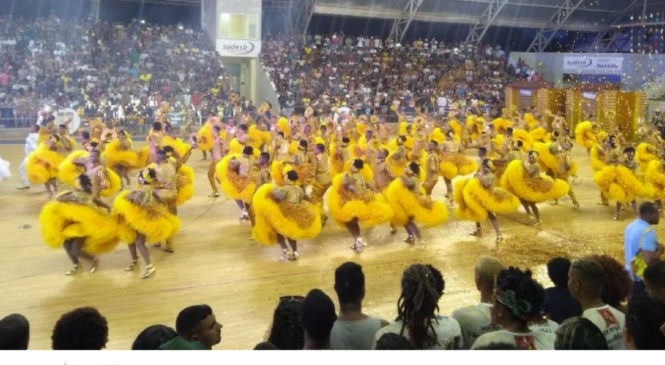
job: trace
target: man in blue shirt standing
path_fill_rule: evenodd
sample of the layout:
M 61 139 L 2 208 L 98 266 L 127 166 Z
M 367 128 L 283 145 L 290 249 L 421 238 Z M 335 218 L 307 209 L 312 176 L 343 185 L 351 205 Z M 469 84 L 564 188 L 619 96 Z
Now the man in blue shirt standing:
M 625 262 L 625 268 L 631 275 L 634 281 L 632 298 L 646 295 L 643 281 L 640 273 L 633 272 L 631 268 L 631 263 L 637 255 L 641 255 L 644 261 L 647 265 L 653 261 L 658 259 L 663 252 L 663 246 L 657 242 L 656 234 L 651 226 L 659 224 L 659 213 L 657 207 L 652 203 L 648 202 L 642 204 L 639 209 L 639 218 L 626 227 L 624 234 Z

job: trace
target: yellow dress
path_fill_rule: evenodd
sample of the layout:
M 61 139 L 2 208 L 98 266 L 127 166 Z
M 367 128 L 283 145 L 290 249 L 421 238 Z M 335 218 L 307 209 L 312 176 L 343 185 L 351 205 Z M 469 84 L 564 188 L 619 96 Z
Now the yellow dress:
M 158 202 L 152 195 L 152 187 L 145 187 L 140 190 L 134 192 L 124 191 L 115 198 L 112 208 L 112 214 L 116 218 L 118 225 L 118 229 L 117 234 L 120 240 L 130 245 L 135 242 L 138 234 L 144 234 L 146 244 L 161 242 L 173 237 L 180 227 L 180 221 L 178 217 L 170 213 L 166 205 Z
M 118 243 L 116 220 L 102 208 L 98 207 L 92 202 L 90 194 L 75 191 L 62 193 L 59 197 L 66 195 L 71 196 L 73 201 L 62 202 L 57 200 L 53 200 L 43 206 L 39 218 L 41 226 L 41 235 L 46 245 L 52 248 L 60 248 L 66 240 L 74 238 L 84 238 L 83 251 L 95 255 L 111 251 Z
M 512 127 L 513 123 L 509 120 L 502 117 L 500 117 L 491 121 L 491 123 L 494 127 L 494 129 L 497 135 L 501 135 L 505 134 L 508 128 Z
M 42 143 L 36 150 L 30 153 L 27 160 L 26 169 L 28 178 L 32 183 L 39 184 L 43 184 L 53 178 L 58 178 L 58 168 L 60 164 L 65 158 L 57 152 L 50 150 L 48 146 Z
M 665 200 L 665 173 L 662 162 L 658 159 L 650 161 L 646 170 L 645 177 L 646 183 L 651 186 L 650 190 L 653 192 L 652 199 L 659 200 Z
M 79 150 L 70 153 L 59 165 L 59 170 L 58 179 L 62 182 L 74 188 L 78 185 L 78 177 L 82 174 L 86 174 L 86 167 L 74 164 L 75 159 L 87 159 L 89 154 L 87 151 Z M 122 182 L 119 176 L 112 170 L 104 166 L 104 173 L 102 185 L 102 190 L 98 193 L 103 197 L 110 197 L 120 190 Z
M 604 160 L 605 156 L 605 153 L 600 145 L 596 144 L 591 147 L 590 157 L 592 170 L 596 172 L 603 170 L 606 165 Z
M 190 151 L 191 147 L 190 145 L 184 142 L 179 138 L 175 138 L 169 135 L 164 134 L 160 148 L 162 148 L 167 146 L 171 146 L 178 155 L 179 156 L 184 156 Z
M 395 178 L 386 189 L 385 193 L 389 204 L 393 211 L 393 216 L 391 223 L 395 226 L 403 226 L 411 219 L 430 227 L 444 223 L 448 218 L 448 210 L 444 203 L 437 201 L 433 201 L 430 197 L 426 195 L 424 189 L 419 185 L 420 194 L 416 194 L 405 186 L 402 178 Z
M 359 194 L 351 192 L 344 187 L 342 183 L 346 174 L 338 174 L 333 179 L 332 184 L 328 192 L 327 201 L 329 210 L 332 217 L 341 225 L 343 225 L 357 218 L 360 225 L 364 227 L 373 227 L 389 221 L 393 215 L 392 209 L 385 199 L 383 195 L 369 190 Z
M 123 149 L 120 140 L 116 139 L 107 144 L 105 149 L 101 156 L 105 164 L 108 168 L 112 169 L 116 166 L 122 166 L 129 169 L 141 168 L 145 166 L 147 163 L 148 156 L 147 149 L 143 149 L 136 151 L 129 149 Z
M 592 130 L 592 123 L 589 121 L 585 121 L 578 123 L 575 127 L 575 138 L 578 144 L 586 148 L 592 148 L 595 144 L 599 143 L 598 138 Z
M 537 151 L 539 156 L 538 162 L 541 168 L 545 171 L 555 174 L 558 170 L 559 166 L 559 162 L 557 157 L 550 152 L 550 149 L 552 145 L 551 143 L 546 143 L 536 142 L 533 146 L 533 150 Z
M 271 135 L 269 131 L 263 131 L 258 128 L 254 125 L 250 125 L 248 129 L 248 145 L 252 146 L 255 149 L 260 149 L 264 145 L 268 145 L 271 140 Z
M 649 197 L 654 195 L 650 186 L 642 183 L 630 169 L 622 165 L 617 164 L 605 165 L 602 170 L 595 172 L 593 177 L 595 182 L 601 190 L 602 194 L 608 199 L 621 203 L 630 203 L 638 197 Z
M 446 141 L 446 137 L 442 130 L 438 127 L 433 129 L 431 133 L 430 132 L 429 140 L 434 141 L 440 144 Z
M 455 153 L 451 154 L 448 154 L 441 156 L 439 165 L 440 169 L 440 173 L 445 179 L 451 180 L 458 176 L 462 176 L 467 175 L 476 171 L 478 167 L 477 163 L 465 155 L 460 153 Z
M 531 150 L 533 146 L 534 141 L 532 136 L 530 133 L 523 129 L 514 129 L 513 132 L 513 139 L 516 143 L 518 141 L 522 141 L 523 147 L 522 145 L 522 150 L 525 151 Z
M 252 229 L 253 235 L 259 243 L 267 245 L 272 245 L 277 243 L 277 234 L 294 240 L 305 239 L 312 239 L 318 235 L 322 228 L 321 219 L 318 208 L 310 202 L 304 199 L 297 203 L 292 203 L 285 200 L 279 201 L 273 198 L 273 190 L 279 188 L 272 184 L 263 184 L 255 193 L 252 200 L 252 208 L 255 214 L 255 223 Z
M 177 190 L 176 205 L 181 205 L 192 198 L 194 193 L 194 176 L 195 178 L 194 170 L 190 166 L 186 165 L 181 165 L 177 172 L 176 179 L 176 188 Z
M 251 202 L 256 186 L 255 181 L 249 177 L 242 177 L 235 171 L 230 169 L 229 165 L 232 159 L 238 159 L 243 156 L 236 154 L 229 154 L 217 163 L 215 168 L 217 180 L 219 181 L 222 191 L 230 198 L 236 200 L 240 200 L 247 203 Z
M 534 143 L 540 142 L 541 143 L 547 143 L 551 141 L 551 138 L 549 133 L 542 127 L 538 127 L 529 131 L 531 138 Z
M 535 177 L 530 177 L 526 172 L 520 160 L 512 160 L 509 164 L 501 177 L 501 187 L 505 189 L 509 192 L 524 200 L 534 203 L 557 199 L 567 194 L 570 188 L 567 182 L 560 179 L 554 179 L 542 173 Z
M 635 155 L 635 159 L 639 166 L 639 172 L 641 176 L 645 174 L 649 164 L 652 161 L 658 159 L 658 157 L 655 153 L 656 150 L 654 146 L 646 142 L 642 142 L 637 146 Z
M 457 218 L 463 220 L 468 220 L 476 222 L 482 222 L 486 220 L 488 216 L 488 212 L 501 214 L 513 212 L 518 208 L 520 203 L 518 197 L 499 187 L 492 186 L 488 188 L 484 187 L 479 178 L 475 178 L 461 179 L 455 183 L 453 191 L 453 197 L 458 206 L 454 213 Z
M 213 146 L 212 124 L 206 123 L 197 131 L 197 146 L 199 150 L 206 151 L 211 151 Z

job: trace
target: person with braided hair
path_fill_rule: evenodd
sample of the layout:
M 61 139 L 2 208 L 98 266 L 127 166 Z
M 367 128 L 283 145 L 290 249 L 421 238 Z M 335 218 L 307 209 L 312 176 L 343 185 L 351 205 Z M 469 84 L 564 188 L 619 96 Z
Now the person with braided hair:
M 554 349 L 555 335 L 546 332 L 534 331 L 529 328 L 529 323 L 539 318 L 543 307 L 545 295 L 543 287 L 532 278 L 530 270 L 523 271 L 514 267 L 510 267 L 499 272 L 497 276 L 493 297 L 493 303 L 491 311 L 492 324 L 500 325 L 503 329 L 483 334 L 474 343 L 471 348 L 475 349 L 494 343 L 503 343 L 514 344 L 517 348 L 529 350 L 550 350 Z
M 418 349 L 462 349 L 462 335 L 459 323 L 451 317 L 437 315 L 438 304 L 441 294 L 438 290 L 434 272 L 424 264 L 413 264 L 404 271 L 401 281 L 402 292 L 397 304 L 398 314 L 397 319 L 376 333 L 372 347 L 375 348 L 378 340 L 386 333 L 393 333 L 398 334 L 410 340 Z

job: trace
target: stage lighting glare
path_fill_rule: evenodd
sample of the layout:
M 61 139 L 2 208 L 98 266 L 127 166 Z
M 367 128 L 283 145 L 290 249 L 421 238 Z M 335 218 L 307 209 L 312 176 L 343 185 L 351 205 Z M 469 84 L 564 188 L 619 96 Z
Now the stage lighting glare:
M 140 22 L 141 24 L 145 24 L 146 23 L 145 20 L 142 19 Z

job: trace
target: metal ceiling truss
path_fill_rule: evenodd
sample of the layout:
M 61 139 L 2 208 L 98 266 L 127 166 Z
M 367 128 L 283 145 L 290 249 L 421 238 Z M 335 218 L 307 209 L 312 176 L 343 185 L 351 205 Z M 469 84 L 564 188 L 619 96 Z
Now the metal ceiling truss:
M 466 39 L 466 43 L 474 43 L 479 44 L 489 28 L 494 22 L 494 21 L 505 5 L 509 3 L 509 0 L 491 0 L 476 24 L 472 25 L 469 33 Z
M 562 29 L 566 22 L 572 14 L 585 0 L 564 0 L 562 3 L 552 16 L 546 25 L 541 28 L 527 50 L 527 52 L 543 52 L 550 43 L 558 31 Z
M 288 15 L 290 19 L 288 32 L 294 34 L 305 35 L 308 26 L 314 11 L 317 0 L 262 0 L 262 6 L 263 10 L 267 10 L 280 11 Z
M 608 25 L 606 29 L 598 33 L 590 49 L 597 52 L 608 52 L 616 48 L 616 41 L 622 32 L 622 28 L 617 26 L 626 18 L 626 14 L 636 7 L 641 0 L 633 0 L 628 7 L 623 10 L 620 15 L 616 17 L 610 25 Z
M 404 37 L 418 10 L 422 4 L 424 0 L 408 0 L 402 12 L 402 16 L 399 18 L 394 20 L 389 36 L 389 38 L 393 39 L 398 42 L 401 42 Z
M 314 12 L 315 7 L 317 0 L 303 0 L 303 7 L 302 11 L 296 11 L 296 17 L 294 21 L 293 29 L 295 34 L 300 34 L 304 37 L 305 36 L 310 22 Z

